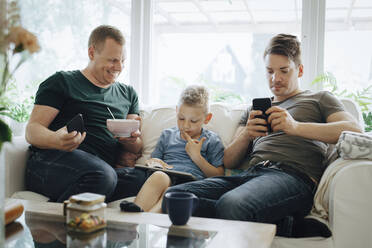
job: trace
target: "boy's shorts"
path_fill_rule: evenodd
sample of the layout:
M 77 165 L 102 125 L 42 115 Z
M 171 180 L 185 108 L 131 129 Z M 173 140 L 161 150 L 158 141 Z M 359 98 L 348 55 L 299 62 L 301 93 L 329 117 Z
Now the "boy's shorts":
M 180 177 L 173 175 L 170 176 L 171 182 L 171 186 L 172 186 L 185 183 L 195 181 L 195 180 L 183 177 Z

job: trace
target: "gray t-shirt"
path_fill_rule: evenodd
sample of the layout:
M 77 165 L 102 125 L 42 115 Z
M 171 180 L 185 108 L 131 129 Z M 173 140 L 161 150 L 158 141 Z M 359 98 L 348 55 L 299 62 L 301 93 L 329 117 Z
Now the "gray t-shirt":
M 187 153 L 185 149 L 187 141 L 181 138 L 179 129 L 176 127 L 166 129 L 162 132 L 155 149 L 151 155 L 152 158 L 157 158 L 161 159 L 168 164 L 174 166 L 173 170 L 190 173 L 199 179 L 202 179 L 206 177 L 200 169 L 191 159 Z M 202 146 L 201 154 L 210 164 L 216 167 L 222 166 L 223 164 L 224 147 L 218 135 L 211 131 L 202 128 L 202 132 L 200 139 L 203 137 L 207 137 Z
M 252 166 L 262 161 L 268 160 L 278 162 L 282 162 L 289 166 L 298 170 L 319 181 L 324 169 L 323 164 L 327 150 L 328 145 L 323 142 L 304 138 L 297 136 L 288 135 L 282 131 L 277 131 L 263 137 L 259 137 L 254 140 L 252 146 L 252 152 L 247 155 L 246 159 L 243 163 L 244 166 Z M 281 102 L 273 102 L 273 106 L 279 106 L 287 110 L 295 120 L 301 122 L 326 123 L 326 119 L 332 114 L 344 110 L 342 103 L 334 96 L 330 92 L 322 91 L 315 93 L 307 90 Z M 239 124 L 245 126 L 250 111 L 246 111 Z

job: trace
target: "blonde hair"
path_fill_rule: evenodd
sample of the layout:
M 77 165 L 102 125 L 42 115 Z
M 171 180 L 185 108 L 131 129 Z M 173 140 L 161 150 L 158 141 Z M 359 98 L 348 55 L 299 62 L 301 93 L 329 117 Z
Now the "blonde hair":
M 181 94 L 180 99 L 178 103 L 178 107 L 182 105 L 183 104 L 194 107 L 202 107 L 204 110 L 205 114 L 209 114 L 209 92 L 207 88 L 203 86 L 195 85 L 191 85 L 184 89 Z

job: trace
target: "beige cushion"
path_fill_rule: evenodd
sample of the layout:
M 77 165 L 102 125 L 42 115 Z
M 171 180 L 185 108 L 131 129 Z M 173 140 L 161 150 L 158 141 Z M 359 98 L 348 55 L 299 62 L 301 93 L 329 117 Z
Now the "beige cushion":
M 108 203 L 107 206 L 109 208 L 120 208 L 120 202 L 124 200 L 131 202 L 134 202 L 135 196 L 131 197 L 129 197 L 122 199 L 121 199 Z
M 136 162 L 143 165 L 145 161 L 150 158 L 151 154 L 154 150 L 161 133 L 164 129 L 174 127 L 177 125 L 176 120 L 176 108 L 174 107 L 158 108 L 143 110 L 141 114 L 142 120 L 142 135 L 144 147 L 143 148 L 143 156 Z M 210 122 L 206 125 L 206 129 L 216 132 L 220 137 L 224 145 L 225 146 L 229 144 L 235 132 L 242 114 L 245 108 L 245 106 L 233 109 L 233 108 L 220 104 L 211 104 L 210 110 L 213 116 Z
M 49 201 L 49 198 L 40 194 L 30 191 L 20 191 L 13 193 L 11 197 L 12 198 L 28 200 L 43 202 L 45 202 Z

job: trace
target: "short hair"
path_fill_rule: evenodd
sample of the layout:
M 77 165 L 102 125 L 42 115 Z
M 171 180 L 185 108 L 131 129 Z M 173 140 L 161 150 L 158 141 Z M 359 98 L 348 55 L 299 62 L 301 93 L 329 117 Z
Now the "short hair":
M 103 45 L 107 38 L 111 38 L 121 45 L 125 45 L 125 39 L 121 31 L 115 27 L 114 26 L 106 25 L 101 25 L 97 27 L 91 32 L 88 42 L 88 47 L 92 46 L 99 51 L 102 49 Z
M 278 34 L 271 39 L 264 52 L 263 57 L 265 59 L 267 55 L 271 54 L 282 55 L 286 56 L 287 58 L 292 60 L 295 64 L 298 67 L 301 63 L 301 47 L 300 49 L 301 44 L 296 36 L 288 34 Z
M 202 107 L 204 110 L 205 114 L 209 114 L 209 92 L 207 88 L 203 86 L 193 85 L 186 87 L 182 92 L 178 103 L 178 107 L 179 106 L 183 104 L 194 107 Z

